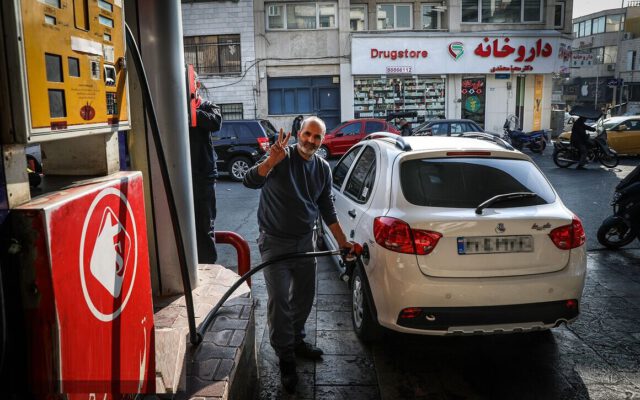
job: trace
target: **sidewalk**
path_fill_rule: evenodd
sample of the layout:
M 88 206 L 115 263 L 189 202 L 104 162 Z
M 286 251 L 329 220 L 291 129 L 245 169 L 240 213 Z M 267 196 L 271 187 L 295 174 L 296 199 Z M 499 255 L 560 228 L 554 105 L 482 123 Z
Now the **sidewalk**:
M 380 398 L 372 353 L 357 338 L 352 327 L 350 312 L 351 308 L 351 297 L 346 283 L 338 279 L 338 272 L 332 260 L 325 258 L 318 258 L 316 299 L 306 326 L 307 336 L 306 340 L 319 346 L 324 352 L 323 361 L 314 362 L 298 358 L 298 372 L 300 379 L 296 395 L 288 395 L 281 386 L 278 359 L 269 343 L 268 331 L 266 327 L 266 307 L 267 297 L 263 274 L 258 274 L 253 278 L 252 295 L 257 299 L 255 313 L 259 379 L 260 384 L 259 399 L 329 399 L 374 400 Z

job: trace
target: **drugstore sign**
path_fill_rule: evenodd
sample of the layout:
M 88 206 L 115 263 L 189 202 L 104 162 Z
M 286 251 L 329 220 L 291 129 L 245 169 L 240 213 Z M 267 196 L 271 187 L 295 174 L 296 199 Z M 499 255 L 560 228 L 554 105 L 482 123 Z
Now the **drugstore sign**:
M 352 42 L 352 75 L 387 74 L 401 66 L 404 71 L 410 70 L 413 74 L 458 74 L 479 73 L 485 74 L 506 73 L 536 73 L 541 74 L 559 72 L 564 68 L 568 67 L 571 61 L 570 41 L 557 36 L 516 36 L 500 34 L 468 37 L 433 37 L 427 38 L 393 37 L 381 39 L 380 37 L 353 37 Z

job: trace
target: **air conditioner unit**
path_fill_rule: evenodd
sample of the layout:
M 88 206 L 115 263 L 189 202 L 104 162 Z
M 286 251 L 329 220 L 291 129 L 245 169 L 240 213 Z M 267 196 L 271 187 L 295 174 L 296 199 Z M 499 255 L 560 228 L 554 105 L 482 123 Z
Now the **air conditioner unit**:
M 632 32 L 624 32 L 623 36 L 623 40 L 628 40 L 633 39 L 634 36 Z
M 609 71 L 615 71 L 615 64 L 607 64 L 606 68 L 608 72 Z
M 271 17 L 276 17 L 281 15 L 280 12 L 280 6 L 272 5 L 271 4 L 268 8 L 268 16 Z

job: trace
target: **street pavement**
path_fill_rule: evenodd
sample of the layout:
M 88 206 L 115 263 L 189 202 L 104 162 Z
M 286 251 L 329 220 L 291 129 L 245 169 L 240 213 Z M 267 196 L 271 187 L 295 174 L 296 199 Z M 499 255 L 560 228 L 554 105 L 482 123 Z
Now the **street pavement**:
M 350 315 L 350 297 L 347 284 L 339 280 L 334 260 L 326 258 L 318 261 L 317 298 L 306 327 L 308 339 L 326 351 L 321 362 L 299 360 L 298 369 L 301 378 L 296 395 L 287 395 L 280 386 L 277 358 L 269 344 L 266 326 L 266 290 L 262 274 L 254 275 L 252 291 L 256 302 L 256 335 L 260 384 L 259 399 L 533 399 L 640 399 L 640 246 L 637 240 L 623 250 L 614 252 L 602 249 L 595 236 L 599 223 L 611 213 L 609 202 L 618 181 L 640 163 L 640 158 L 624 158 L 619 167 L 611 170 L 591 164 L 587 171 L 560 169 L 553 164 L 550 148 L 542 156 L 531 155 L 559 193 L 564 203 L 582 219 L 588 238 L 588 273 L 580 317 L 574 324 L 545 333 L 442 338 L 389 333 L 378 343 L 367 347 L 358 341 L 352 329 Z M 258 233 L 256 219 L 259 191 L 250 190 L 223 177 L 217 185 L 218 209 L 216 229 L 239 232 L 250 244 L 252 265 L 260 263 L 256 240 Z M 219 263 L 233 269 L 237 268 L 237 260 L 232 247 L 221 245 L 219 249 Z

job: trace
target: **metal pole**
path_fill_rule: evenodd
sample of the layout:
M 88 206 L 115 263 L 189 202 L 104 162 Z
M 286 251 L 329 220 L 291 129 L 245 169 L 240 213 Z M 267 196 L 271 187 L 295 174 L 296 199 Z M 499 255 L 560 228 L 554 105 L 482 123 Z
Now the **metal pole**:
M 169 175 L 178 212 L 179 224 L 181 228 L 192 289 L 197 286 L 197 262 L 193 203 L 187 114 L 186 87 L 184 64 L 183 35 L 181 9 L 181 2 L 176 0 L 159 2 L 151 0 L 138 0 L 140 47 L 158 117 L 158 123 L 162 128 L 161 135 L 169 170 Z M 158 257 L 162 295 L 177 294 L 183 293 L 183 283 L 173 229 L 166 197 L 161 184 L 153 184 L 153 201 Z M 149 145 L 151 178 L 152 182 L 161 182 L 160 168 L 155 153 L 153 141 L 149 140 Z
M 596 86 L 595 95 L 594 108 L 598 109 L 598 101 L 599 83 L 599 66 L 596 66 Z

